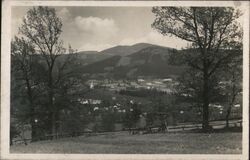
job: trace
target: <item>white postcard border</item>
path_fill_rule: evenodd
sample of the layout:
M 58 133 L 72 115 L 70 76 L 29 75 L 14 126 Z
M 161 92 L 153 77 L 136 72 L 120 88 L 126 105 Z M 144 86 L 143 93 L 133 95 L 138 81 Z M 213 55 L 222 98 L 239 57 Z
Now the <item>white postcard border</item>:
M 248 159 L 249 141 L 249 95 L 249 17 L 249 2 L 245 1 L 4 1 L 2 7 L 2 16 L 1 47 L 1 118 L 1 153 L 0 158 L 5 159 L 54 159 L 125 159 L 146 159 L 144 160 L 153 159 L 190 159 L 194 160 L 199 159 L 244 159 Z M 145 6 L 143 7 L 150 6 L 227 6 L 240 7 L 244 12 L 244 31 L 243 40 L 244 44 L 243 49 L 243 98 L 243 126 L 242 143 L 243 147 L 242 154 L 9 154 L 9 146 L 10 106 L 10 57 L 11 25 L 11 6 L 37 6 L 39 5 L 52 6 Z

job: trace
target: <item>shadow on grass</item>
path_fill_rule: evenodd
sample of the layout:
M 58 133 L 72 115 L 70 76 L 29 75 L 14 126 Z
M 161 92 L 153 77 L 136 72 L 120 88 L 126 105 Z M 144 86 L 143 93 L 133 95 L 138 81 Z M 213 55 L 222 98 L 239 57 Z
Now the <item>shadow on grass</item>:
M 230 133 L 235 132 L 242 132 L 242 127 L 228 127 L 230 128 L 225 127 L 223 128 L 215 129 L 211 129 L 206 133 L 221 133 L 232 132 Z M 205 132 L 201 129 L 192 129 L 194 130 L 184 131 L 186 133 L 203 133 Z

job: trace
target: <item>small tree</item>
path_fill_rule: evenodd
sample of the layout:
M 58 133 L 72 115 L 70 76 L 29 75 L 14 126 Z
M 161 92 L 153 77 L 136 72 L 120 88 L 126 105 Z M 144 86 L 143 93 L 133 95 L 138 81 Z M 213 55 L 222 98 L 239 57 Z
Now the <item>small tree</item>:
M 124 116 L 124 125 L 129 128 L 134 127 L 135 127 L 137 122 L 140 118 L 140 116 L 142 112 L 140 107 L 136 102 L 130 101 L 131 102 L 127 102 L 127 105 L 128 107 Z
M 232 108 L 236 103 L 240 103 L 240 105 L 242 101 L 239 97 L 242 90 L 242 56 L 237 56 L 239 57 L 235 57 L 233 61 L 225 66 L 220 72 L 221 75 L 224 75 L 222 79 L 221 80 L 222 82 L 226 82 L 225 84 L 220 87 L 222 87 L 221 90 L 222 94 L 226 97 L 226 102 L 225 104 L 227 105 L 226 114 L 226 118 L 225 116 L 226 122 L 226 127 L 229 127 L 229 119 L 231 112 Z
M 152 26 L 163 35 L 173 35 L 179 38 L 190 42 L 194 52 L 189 52 L 186 61 L 189 67 L 196 71 L 200 76 L 201 84 L 203 116 L 203 127 L 204 131 L 208 131 L 209 127 L 209 105 L 211 101 L 211 93 L 214 89 L 210 87 L 210 83 L 217 70 L 222 66 L 231 60 L 232 55 L 237 54 L 241 54 L 241 41 L 242 33 L 239 26 L 236 22 L 236 19 L 240 16 L 240 12 L 235 10 L 234 8 L 226 7 L 154 7 L 152 10 L 156 17 Z
M 12 82 L 15 82 L 19 80 L 20 81 L 16 83 L 12 83 L 12 87 L 13 94 L 18 94 L 22 95 L 19 89 L 24 90 L 24 95 L 20 98 L 23 100 L 27 99 L 28 103 L 28 110 L 27 112 L 23 111 L 18 111 L 17 115 L 22 115 L 22 119 L 27 118 L 31 125 L 31 133 L 32 141 L 36 140 L 35 118 L 36 114 L 35 107 L 35 100 L 37 96 L 38 91 L 34 88 L 39 84 L 37 84 L 35 79 L 36 75 L 35 70 L 34 70 L 36 66 L 34 54 L 35 54 L 35 50 L 33 45 L 24 39 L 22 38 L 15 37 L 11 44 L 12 66 Z M 12 99 L 13 104 L 15 103 L 14 101 L 18 99 L 16 96 L 14 97 Z M 20 85 L 25 85 L 23 86 L 20 89 Z M 13 93 L 14 92 L 19 92 L 17 93 Z
M 114 131 L 115 129 L 115 121 L 116 123 L 115 113 L 113 112 L 105 112 L 107 113 L 102 113 L 102 127 L 104 130 L 105 131 Z

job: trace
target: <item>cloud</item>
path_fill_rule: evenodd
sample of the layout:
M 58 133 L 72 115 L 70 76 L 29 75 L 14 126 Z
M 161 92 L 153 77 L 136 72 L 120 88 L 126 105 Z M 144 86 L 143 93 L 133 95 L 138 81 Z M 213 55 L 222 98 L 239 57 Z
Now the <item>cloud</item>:
M 85 17 L 77 16 L 74 20 L 75 24 L 79 31 L 86 35 L 87 34 L 91 34 L 92 37 L 96 39 L 104 40 L 109 39 L 116 35 L 118 32 L 118 28 L 114 20 L 112 19 L 106 18 L 102 19 L 98 17 Z
M 170 47 L 174 48 L 181 49 L 182 47 L 187 45 L 187 42 L 174 37 L 170 37 L 161 35 L 161 34 L 156 31 L 152 30 L 147 34 L 141 37 L 133 38 L 127 38 L 123 39 L 120 43 L 120 45 L 132 45 L 138 43 L 149 43 L 159 45 Z
M 11 33 L 12 37 L 13 37 L 18 34 L 18 28 L 21 27 L 22 22 L 22 18 L 13 18 L 11 21 L 11 28 L 12 26 Z
M 98 17 L 85 17 L 77 16 L 75 19 L 76 24 L 78 28 L 84 31 L 97 31 L 101 30 L 102 31 L 106 31 L 106 29 L 111 32 L 116 32 L 117 30 L 116 24 L 115 23 L 113 19 L 107 19 L 109 18 L 102 19 Z
M 71 44 L 74 49 L 81 50 L 97 50 L 99 51 L 113 46 L 120 45 L 131 45 L 143 42 L 172 47 L 176 48 L 180 48 L 186 45 L 186 42 L 176 38 L 172 37 L 163 36 L 159 33 L 153 30 L 150 30 L 149 22 L 144 24 L 144 19 L 142 19 L 140 23 L 134 22 L 134 18 L 128 17 L 127 11 L 123 13 L 126 15 L 122 18 L 116 18 L 121 15 L 115 15 L 116 13 L 110 10 L 108 17 L 103 17 L 104 15 L 97 14 L 90 16 L 86 16 L 90 13 L 87 14 L 79 12 L 75 12 L 76 8 L 66 7 L 56 7 L 57 14 L 61 19 L 63 24 L 61 38 L 64 42 L 65 46 Z M 18 28 L 22 22 L 22 18 L 26 13 L 29 8 L 20 7 L 13 10 L 12 19 L 12 35 L 14 35 L 18 32 Z M 145 16 L 145 21 L 148 21 L 146 15 Z M 138 15 L 134 15 L 135 17 Z M 145 25 L 138 25 L 143 24 Z
M 135 37 L 137 38 L 130 37 L 126 37 L 119 42 L 107 43 L 101 43 L 103 42 L 97 43 L 93 42 L 82 45 L 79 50 L 84 51 L 89 50 L 93 50 L 100 51 L 108 48 L 113 47 L 117 45 L 133 45 L 137 43 L 147 43 L 164 46 L 173 48 L 180 49 L 183 47 L 187 46 L 187 42 L 183 40 L 177 39 L 179 38 L 164 36 L 162 35 L 156 31 L 153 30 L 141 37 Z
M 116 40 L 115 37 L 118 33 L 119 29 L 115 21 L 111 18 L 106 18 L 94 17 L 92 16 L 88 17 L 78 16 L 74 17 L 67 8 L 63 8 L 60 10 L 58 10 L 58 15 L 62 18 L 63 24 L 63 29 L 62 38 L 66 40 L 65 41 L 66 43 L 70 43 L 71 45 L 76 47 L 77 50 L 95 50 L 99 51 L 114 46 L 110 44 L 114 44 Z
M 119 33 L 119 29 L 117 25 L 113 19 L 109 18 L 91 17 L 93 16 L 87 17 L 78 16 L 74 18 L 72 18 L 66 23 L 65 29 L 67 30 L 64 35 L 64 36 L 69 37 L 73 40 L 76 46 L 78 46 L 77 49 L 81 51 L 92 50 L 100 51 L 104 49 L 109 48 L 113 46 L 117 43 L 115 36 Z

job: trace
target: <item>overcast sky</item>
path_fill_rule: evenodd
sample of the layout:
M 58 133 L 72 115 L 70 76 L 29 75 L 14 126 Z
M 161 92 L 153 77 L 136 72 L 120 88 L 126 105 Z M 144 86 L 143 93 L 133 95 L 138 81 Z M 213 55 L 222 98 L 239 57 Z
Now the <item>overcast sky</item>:
M 71 44 L 73 48 L 79 51 L 88 50 L 95 50 L 99 51 L 108 48 L 118 45 L 131 45 L 142 42 L 156 44 L 169 47 L 180 49 L 187 45 L 186 41 L 181 40 L 174 37 L 163 36 L 159 33 L 151 28 L 151 24 L 152 24 L 154 20 L 154 16 L 151 11 L 151 7 L 55 7 L 58 15 L 62 19 L 63 27 L 63 32 L 61 36 L 66 45 Z M 12 36 L 18 33 L 18 28 L 22 22 L 22 18 L 26 13 L 29 8 L 27 7 L 12 7 Z
M 99 51 L 108 48 L 118 45 L 131 45 L 142 42 L 156 44 L 179 49 L 186 46 L 186 42 L 176 38 L 163 36 L 156 31 L 151 28 L 151 24 L 152 24 L 154 20 L 154 16 L 151 11 L 151 7 L 55 7 L 58 15 L 61 17 L 63 24 L 63 32 L 61 37 L 66 45 L 71 44 L 73 48 L 80 51 L 87 50 L 95 50 Z M 12 37 L 18 33 L 18 27 L 21 25 L 23 16 L 25 15 L 29 7 L 12 7 Z

